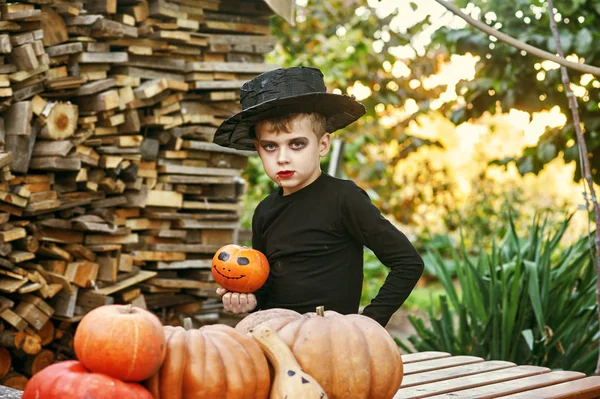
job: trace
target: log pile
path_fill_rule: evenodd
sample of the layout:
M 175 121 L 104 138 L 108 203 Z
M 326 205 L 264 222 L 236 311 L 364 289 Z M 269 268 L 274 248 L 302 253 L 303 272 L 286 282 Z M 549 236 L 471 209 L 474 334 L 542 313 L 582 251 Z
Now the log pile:
M 264 54 L 274 47 L 274 38 L 269 35 L 267 16 L 273 13 L 261 0 L 32 0 L 0 6 L 0 385 L 19 387 L 34 373 L 54 361 L 73 357 L 72 338 L 77 321 L 93 308 L 110 303 L 129 303 L 155 311 L 166 325 L 176 323 L 188 315 L 203 323 L 219 322 L 222 314 L 209 267 L 213 255 L 221 246 L 237 241 L 240 207 L 244 186 L 240 175 L 247 163 L 247 154 L 222 148 L 211 143 L 214 131 L 224 118 L 239 110 L 239 88 L 246 80 L 275 67 L 264 63 Z

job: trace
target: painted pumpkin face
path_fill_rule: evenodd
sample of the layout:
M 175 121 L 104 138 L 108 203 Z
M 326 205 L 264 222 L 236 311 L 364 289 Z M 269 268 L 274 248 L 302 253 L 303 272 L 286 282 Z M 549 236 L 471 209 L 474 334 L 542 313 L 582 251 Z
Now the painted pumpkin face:
M 223 247 L 217 251 L 213 258 L 211 271 L 214 278 L 217 283 L 229 291 L 243 293 L 250 293 L 254 292 L 264 284 L 269 274 L 269 264 L 264 254 L 257 250 L 232 244 Z

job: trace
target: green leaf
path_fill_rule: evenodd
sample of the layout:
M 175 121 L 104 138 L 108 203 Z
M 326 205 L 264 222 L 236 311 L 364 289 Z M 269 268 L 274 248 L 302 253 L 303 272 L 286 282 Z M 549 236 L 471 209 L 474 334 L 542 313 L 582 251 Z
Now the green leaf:
M 544 163 L 547 163 L 554 159 L 558 154 L 556 146 L 552 143 L 547 142 L 543 142 L 538 145 L 537 151 L 537 155 L 538 159 Z
M 529 273 L 529 277 L 528 292 L 534 312 L 534 314 L 538 324 L 539 332 L 544 331 L 545 321 L 543 313 L 538 280 L 538 276 L 537 265 L 533 262 L 524 259 L 524 263 Z
M 533 172 L 534 171 L 534 167 L 533 158 L 529 156 L 525 156 L 527 157 L 520 158 L 517 162 L 518 169 L 519 171 L 522 175 Z
M 565 245 L 562 239 L 567 232 L 572 215 L 567 215 L 561 223 L 551 225 L 548 218 L 534 217 L 528 231 L 520 233 L 512 212 L 505 224 L 503 240 L 497 246 L 495 240 L 489 253 L 481 253 L 472 261 L 468 254 L 475 249 L 467 246 L 462 237 L 460 254 L 453 252 L 458 279 L 446 281 L 443 285 L 449 295 L 443 299 L 440 318 L 429 308 L 429 323 L 422 322 L 412 342 L 415 348 L 450 352 L 534 365 L 593 373 L 598 352 L 597 337 L 598 325 L 596 309 L 596 277 L 594 260 L 590 249 L 593 243 L 586 234 L 572 245 Z M 458 306 L 448 307 L 452 295 L 456 295 Z M 435 261 L 441 269 L 443 263 L 439 259 Z M 459 322 L 453 324 L 452 317 Z M 458 297 L 459 292 L 462 296 L 462 302 Z M 432 325 L 430 330 L 424 325 Z M 564 353 L 558 350 L 564 347 Z
M 592 34 L 588 28 L 582 28 L 578 33 L 576 37 L 575 45 L 575 49 L 577 53 L 581 56 L 588 53 L 590 50 L 593 42 L 593 38 Z

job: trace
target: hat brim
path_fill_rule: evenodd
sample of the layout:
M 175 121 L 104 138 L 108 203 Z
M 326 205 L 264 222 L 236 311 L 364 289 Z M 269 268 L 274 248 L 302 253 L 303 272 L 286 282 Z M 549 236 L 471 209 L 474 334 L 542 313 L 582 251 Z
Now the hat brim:
M 258 121 L 291 113 L 319 113 L 326 117 L 327 125 L 327 132 L 332 133 L 352 123 L 366 113 L 365 107 L 353 97 L 329 93 L 311 93 L 296 96 L 271 100 L 246 109 L 226 119 L 219 127 L 214 135 L 213 142 L 219 145 L 240 150 L 255 151 L 254 141 L 250 134 L 251 130 Z

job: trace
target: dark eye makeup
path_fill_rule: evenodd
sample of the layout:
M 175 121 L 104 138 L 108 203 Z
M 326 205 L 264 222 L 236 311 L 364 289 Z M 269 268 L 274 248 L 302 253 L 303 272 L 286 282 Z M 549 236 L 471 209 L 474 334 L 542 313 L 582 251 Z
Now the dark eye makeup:
M 295 139 L 297 140 L 293 140 L 290 144 L 290 147 L 294 149 L 298 149 L 302 148 L 308 144 L 308 141 L 305 139 Z

